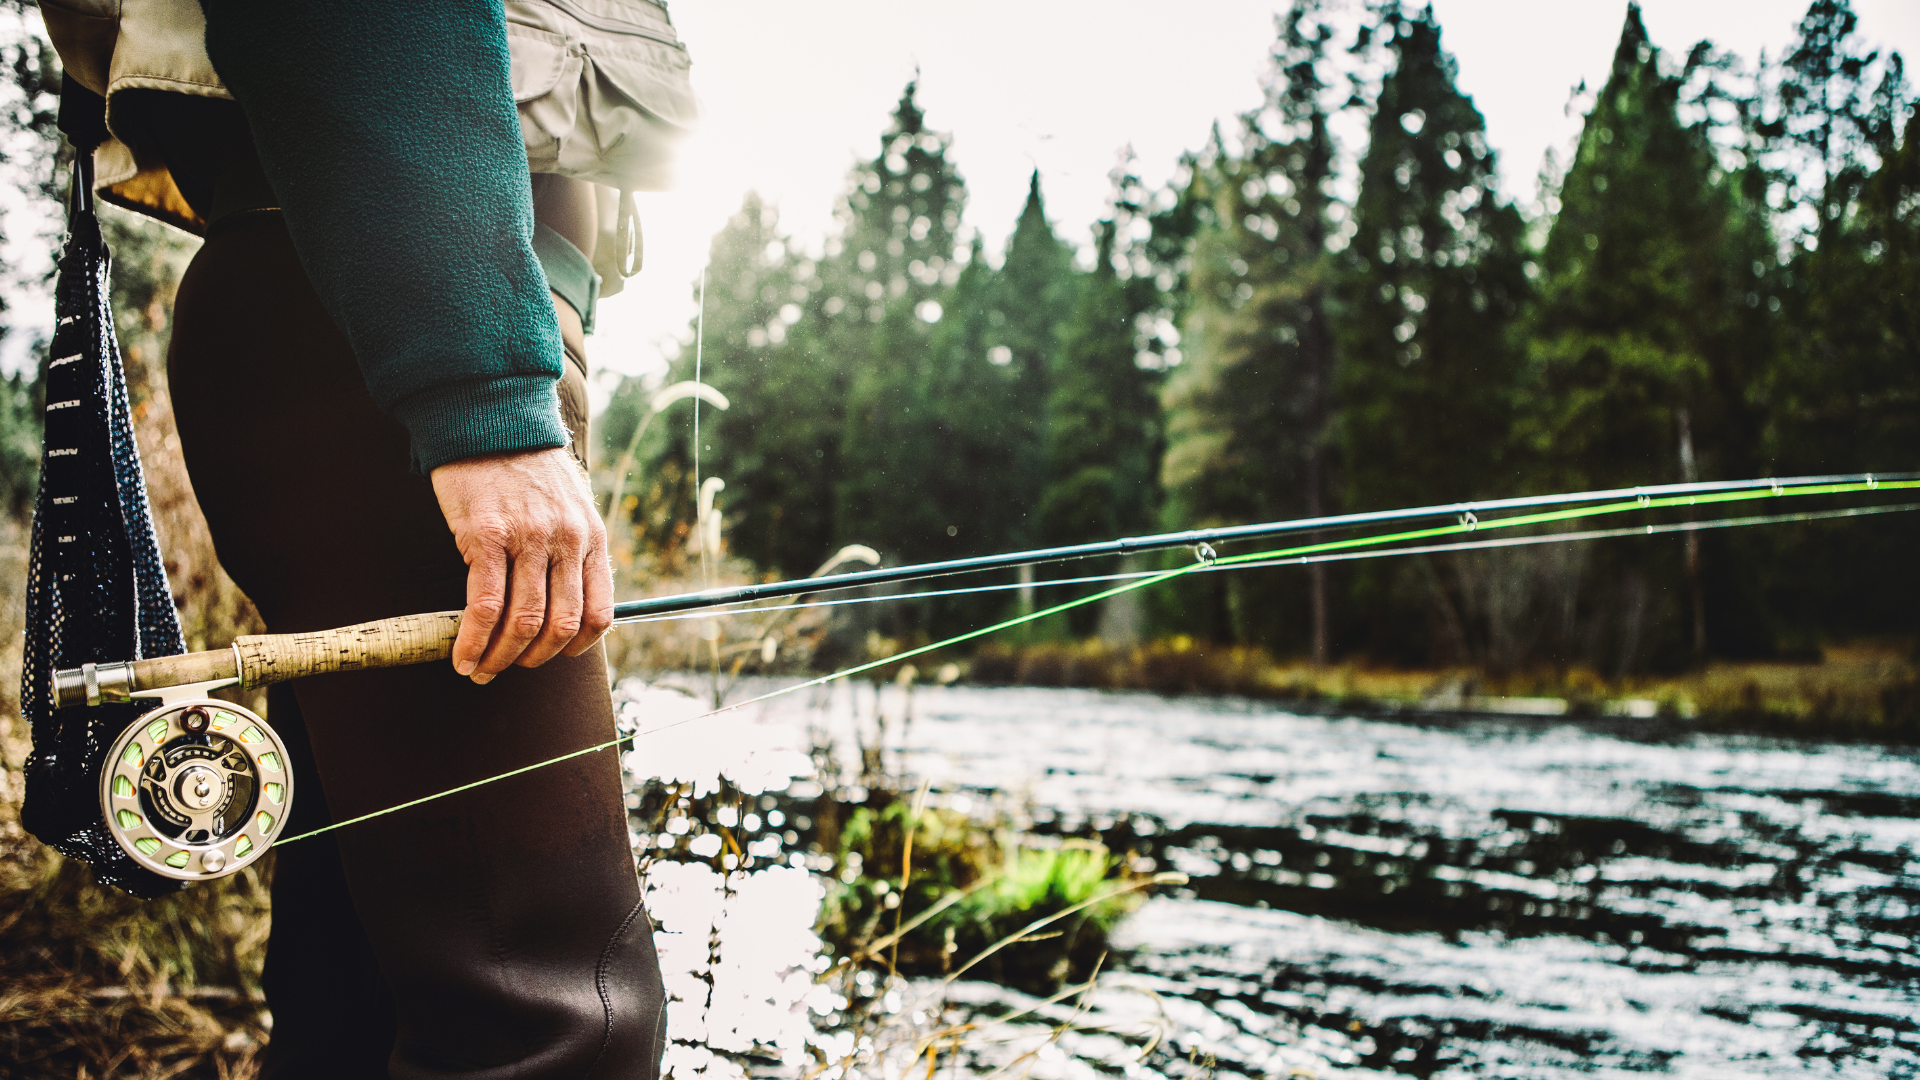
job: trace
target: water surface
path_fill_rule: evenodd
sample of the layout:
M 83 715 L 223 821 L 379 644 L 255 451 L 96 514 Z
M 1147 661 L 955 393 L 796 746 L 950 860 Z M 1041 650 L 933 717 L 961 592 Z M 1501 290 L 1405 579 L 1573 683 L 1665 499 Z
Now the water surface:
M 1273 703 L 1040 689 L 920 689 L 911 701 L 891 687 L 880 696 L 889 767 L 931 781 L 938 798 L 1019 809 L 1037 831 L 1099 832 L 1112 848 L 1190 875 L 1190 885 L 1152 900 L 1120 927 L 1113 971 L 1079 1016 L 1081 1022 L 1159 1026 L 1168 1041 L 1145 1062 L 1131 1065 L 1139 1040 L 1070 1032 L 1019 1065 L 1039 1076 L 1169 1073 L 1565 1077 L 1654 1072 L 1677 1076 L 1920 1076 L 1920 758 L 1909 750 L 1682 733 L 1666 740 L 1542 719 L 1404 723 L 1292 714 Z M 843 750 L 876 739 L 874 689 L 863 686 L 789 696 L 730 719 L 720 744 L 757 747 L 763 773 L 805 774 L 799 752 L 824 733 Z M 965 1053 L 982 1069 L 1041 1046 L 1049 1031 L 1035 1025 Z M 977 984 L 950 993 L 957 1006 L 984 1014 L 1033 1004 L 1016 994 Z M 641 766 L 677 752 L 644 740 L 629 761 Z

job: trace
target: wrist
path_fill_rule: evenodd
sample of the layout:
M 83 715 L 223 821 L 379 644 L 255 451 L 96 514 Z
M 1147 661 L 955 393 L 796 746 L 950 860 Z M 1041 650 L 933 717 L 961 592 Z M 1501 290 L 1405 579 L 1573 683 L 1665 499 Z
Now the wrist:
M 391 412 L 409 429 L 414 470 L 424 475 L 447 463 L 468 458 L 519 451 L 564 448 L 571 438 L 561 420 L 555 380 L 547 375 L 523 375 L 453 383 L 421 391 L 397 403 Z

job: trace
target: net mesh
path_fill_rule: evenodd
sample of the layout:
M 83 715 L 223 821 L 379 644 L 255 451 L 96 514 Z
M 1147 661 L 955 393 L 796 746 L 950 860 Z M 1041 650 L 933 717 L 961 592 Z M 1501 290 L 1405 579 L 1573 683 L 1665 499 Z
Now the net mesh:
M 92 179 L 84 151 L 76 172 L 68 235 L 57 269 L 56 322 L 44 382 L 46 393 L 44 449 L 31 536 L 21 708 L 32 729 L 21 823 L 44 843 L 91 866 L 97 880 L 142 897 L 157 896 L 180 886 L 136 865 L 110 836 L 100 808 L 99 785 L 104 756 L 113 739 L 150 706 L 134 703 L 53 709 L 51 676 L 54 669 L 182 653 L 185 649 L 152 524 L 110 308 L 110 258 L 88 195 Z

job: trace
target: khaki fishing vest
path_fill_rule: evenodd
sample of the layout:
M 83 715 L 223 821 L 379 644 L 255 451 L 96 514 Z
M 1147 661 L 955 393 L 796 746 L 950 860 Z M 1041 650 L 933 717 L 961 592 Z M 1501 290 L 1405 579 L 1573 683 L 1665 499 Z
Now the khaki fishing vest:
M 626 207 L 612 208 L 613 194 L 669 187 L 674 150 L 697 120 L 698 104 L 688 81 L 689 61 L 663 6 L 644 0 L 503 0 L 511 55 L 511 79 L 531 170 L 588 180 L 605 187 L 602 228 L 614 227 Z M 107 100 L 107 127 L 114 137 L 95 151 L 95 187 L 102 199 L 198 234 L 206 226 L 182 197 L 160 156 L 142 148 L 139 133 L 114 127 L 114 94 L 127 89 L 149 89 L 231 99 L 205 51 L 205 23 L 199 0 L 39 0 L 48 34 L 70 76 Z

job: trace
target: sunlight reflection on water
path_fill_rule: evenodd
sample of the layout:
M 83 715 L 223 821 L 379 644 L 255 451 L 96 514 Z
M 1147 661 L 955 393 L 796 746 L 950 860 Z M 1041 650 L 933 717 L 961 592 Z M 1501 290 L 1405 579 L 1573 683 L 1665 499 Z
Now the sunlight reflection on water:
M 763 866 L 720 872 L 704 862 L 679 862 L 647 859 L 645 896 L 669 996 L 666 1071 L 673 1076 L 743 1077 L 741 1065 L 712 1051 L 746 1054 L 757 1051 L 791 1068 L 807 1060 L 806 1044 L 829 1039 L 816 1033 L 809 1016 L 833 1011 L 832 993 L 813 978 L 829 964 L 812 924 L 825 890 L 808 870 L 768 859 Z M 755 722 L 749 713 L 735 713 L 674 726 L 665 726 L 705 711 L 694 697 L 628 680 L 616 690 L 622 724 L 647 731 L 622 758 L 630 792 L 651 783 L 686 784 L 695 798 L 717 794 L 723 778 L 743 796 L 786 790 L 813 767 L 801 744 L 793 746 L 788 729 Z M 642 855 L 658 842 L 635 832 L 632 843 Z
M 1659 742 L 1558 721 L 1386 722 L 1292 714 L 1267 703 L 1073 691 L 957 688 L 886 693 L 888 770 L 930 782 L 941 803 L 997 808 L 1038 832 L 1097 832 L 1111 849 L 1192 874 L 1189 888 L 1152 900 L 1118 929 L 1115 956 L 1094 995 L 1047 1006 L 990 983 L 957 983 L 942 998 L 924 983 L 896 1005 L 900 1026 L 926 1029 L 1038 1007 L 1031 1017 L 985 1028 L 942 1059 L 979 1075 L 1013 1062 L 1036 1077 L 1194 1075 L 1566 1076 L 1655 1071 L 1681 1076 L 1920 1076 L 1920 758 L 1907 749 L 1684 734 Z M 832 1056 L 853 1049 L 837 997 L 811 980 L 826 964 L 810 928 L 821 894 L 802 834 L 765 824 L 783 812 L 799 822 L 820 787 L 808 749 L 830 739 L 845 769 L 857 733 L 872 743 L 875 690 L 867 686 L 810 692 L 641 738 L 629 769 L 712 793 L 720 775 L 760 798 L 755 856 L 726 878 L 708 865 L 678 865 L 704 826 L 635 823 L 675 1003 L 676 1075 L 695 1075 L 708 1045 L 736 1056 L 712 1059 L 707 1075 L 795 1075 L 809 1045 Z M 643 728 L 702 711 L 692 697 L 628 683 L 622 694 Z M 867 1076 L 901 1076 L 913 1044 L 877 1045 Z M 1136 1064 L 1153 1031 L 1165 1040 Z M 1054 1031 L 1070 1017 L 1091 1030 Z

